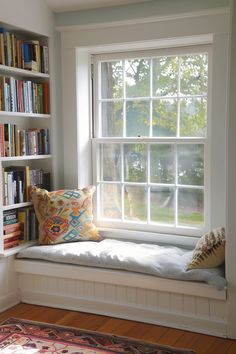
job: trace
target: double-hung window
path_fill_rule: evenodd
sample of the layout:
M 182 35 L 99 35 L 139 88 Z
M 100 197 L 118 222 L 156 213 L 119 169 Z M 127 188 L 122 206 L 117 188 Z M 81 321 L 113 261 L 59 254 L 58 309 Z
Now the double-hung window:
M 97 187 L 96 202 L 96 221 L 99 226 L 125 229 L 189 235 L 196 235 L 205 230 L 209 222 L 208 206 L 209 194 L 209 162 L 208 105 L 210 48 L 206 45 L 158 50 L 94 55 L 93 108 L 93 159 L 94 181 Z

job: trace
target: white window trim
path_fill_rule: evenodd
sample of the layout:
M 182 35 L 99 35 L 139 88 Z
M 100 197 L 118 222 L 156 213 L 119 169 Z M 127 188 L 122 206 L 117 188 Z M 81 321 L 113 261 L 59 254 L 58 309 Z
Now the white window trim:
M 204 143 L 204 162 L 205 166 L 204 173 L 204 218 L 205 222 L 203 228 L 189 227 L 180 226 L 176 227 L 158 224 L 138 224 L 129 220 L 125 221 L 113 221 L 106 219 L 100 220 L 98 219 L 97 208 L 100 209 L 97 203 L 97 199 L 95 196 L 95 202 L 94 215 L 95 221 L 98 227 L 122 230 L 126 229 L 129 232 L 135 230 L 139 239 L 138 232 L 139 231 L 150 233 L 163 233 L 175 235 L 199 237 L 210 228 L 210 207 L 211 193 L 210 189 L 211 167 L 210 161 L 211 161 L 210 147 L 211 143 L 210 138 L 211 136 L 210 131 L 211 93 L 210 88 L 212 87 L 211 83 L 212 75 L 212 50 L 211 46 L 204 43 L 203 45 L 196 45 L 173 48 L 169 48 L 149 50 L 143 50 L 132 52 L 129 56 L 129 52 L 114 53 L 108 54 L 97 54 L 92 60 L 95 72 L 99 79 L 98 82 L 100 81 L 99 72 L 96 72 L 98 65 L 96 64 L 100 61 L 103 61 L 133 57 L 144 57 L 172 55 L 201 53 L 206 52 L 208 55 L 208 75 L 209 80 L 208 85 L 207 101 L 208 103 L 207 110 L 208 114 L 207 121 L 207 138 L 181 138 L 181 140 L 178 138 L 141 138 L 142 142 L 171 142 L 181 143 L 181 141 L 187 142 Z M 95 138 L 92 139 L 93 161 L 95 162 L 93 166 L 93 183 L 98 180 L 97 175 L 99 160 L 99 156 L 97 147 L 99 143 L 108 141 L 121 142 L 134 142 L 138 140 L 135 138 Z M 98 91 L 98 87 L 94 86 L 95 100 L 99 98 Z M 95 119 L 95 131 L 98 131 L 97 121 Z M 98 113 L 95 107 L 95 115 L 98 116 Z M 146 241 L 147 234 L 145 238 Z
M 212 44 L 213 48 L 212 55 L 214 64 L 212 70 L 212 106 L 210 114 L 211 119 L 211 130 L 216 138 L 212 144 L 210 153 L 214 162 L 212 166 L 213 176 L 210 182 L 212 211 L 210 217 L 210 228 L 226 225 L 226 182 L 227 138 L 226 140 L 228 85 L 227 78 L 228 73 L 229 35 L 229 13 L 228 9 L 218 13 L 212 10 L 199 14 L 194 11 L 190 16 L 186 13 L 178 18 L 172 16 L 166 21 L 162 16 L 157 20 L 152 19 L 150 23 L 137 20 L 126 23 L 122 21 L 122 27 L 113 22 L 109 26 L 93 24 L 84 28 L 60 28 L 61 42 L 62 74 L 62 111 L 64 154 L 61 173 L 64 173 L 64 188 L 81 188 L 92 183 L 91 173 L 92 171 L 90 150 L 91 146 L 89 127 L 91 116 L 89 104 L 90 62 L 90 55 L 111 52 L 146 49 L 192 45 Z M 185 246 L 187 237 L 177 237 Z M 142 232 L 142 239 L 146 240 L 147 235 Z M 126 231 L 127 237 L 133 232 Z M 169 238 L 167 243 L 172 243 Z

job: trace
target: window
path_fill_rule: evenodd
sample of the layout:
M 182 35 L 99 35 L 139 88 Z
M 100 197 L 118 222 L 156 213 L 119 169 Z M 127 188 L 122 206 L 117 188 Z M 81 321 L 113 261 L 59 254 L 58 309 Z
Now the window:
M 95 74 L 94 79 L 94 127 L 93 150 L 94 182 L 97 186 L 97 222 L 99 226 L 160 232 L 170 232 L 178 234 L 195 235 L 203 231 L 208 223 L 207 207 L 209 198 L 208 178 L 209 180 L 208 136 L 207 131 L 208 121 L 209 47 L 203 46 L 146 52 L 113 54 L 94 57 Z

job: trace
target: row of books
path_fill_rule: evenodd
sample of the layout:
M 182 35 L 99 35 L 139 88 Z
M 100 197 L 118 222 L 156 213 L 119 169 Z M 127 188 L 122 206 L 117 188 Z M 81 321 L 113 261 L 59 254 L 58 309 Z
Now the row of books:
M 46 155 L 50 154 L 49 129 L 47 128 L 37 129 L 39 128 L 33 128 L 26 130 L 19 130 L 15 124 L 6 123 L 4 124 L 0 124 L 0 156 L 3 157 L 26 156 L 33 155 Z
M 38 222 L 33 208 L 22 208 L 18 210 L 15 209 L 7 211 L 4 211 L 3 216 L 3 236 L 4 250 L 6 250 L 20 245 L 20 243 L 30 241 L 34 241 L 38 239 Z
M 0 76 L 0 111 L 14 112 L 35 113 L 45 114 L 49 114 L 49 86 L 48 82 L 39 83 L 32 81 L 28 80 L 26 81 L 17 79 L 13 77 Z
M 14 33 L 8 31 L 4 28 L 0 28 L 0 64 L 13 67 L 22 69 L 31 70 L 48 74 L 49 72 L 49 64 L 48 47 L 40 44 L 39 40 L 24 40 L 18 36 Z
M 30 189 L 34 186 L 45 189 L 50 190 L 50 173 L 44 171 L 40 169 L 30 170 L 28 166 L 10 166 L 2 169 L 2 193 L 3 205 L 11 205 L 30 201 Z

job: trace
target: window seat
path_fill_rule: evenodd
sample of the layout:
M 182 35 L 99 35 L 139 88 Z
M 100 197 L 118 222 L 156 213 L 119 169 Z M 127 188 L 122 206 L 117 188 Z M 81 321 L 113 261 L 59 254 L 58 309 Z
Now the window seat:
M 148 244 L 144 245 L 108 239 L 98 243 L 88 242 L 49 246 L 33 246 L 20 252 L 14 262 L 14 267 L 18 276 L 21 301 L 29 303 L 100 314 L 185 329 L 226 337 L 226 289 L 222 288 L 226 280 L 216 272 L 217 278 L 221 278 L 220 291 L 215 287 L 197 279 L 179 279 L 179 274 L 183 272 L 184 263 L 191 257 L 191 251 L 169 246 L 159 248 L 159 255 L 154 255 L 154 249 L 159 246 Z M 167 250 L 173 252 L 169 254 L 168 260 L 171 267 L 165 267 L 166 254 Z M 154 270 L 150 273 L 151 267 L 155 267 L 155 273 L 163 271 L 161 276 L 154 275 Z M 182 265 L 178 267 L 175 262 L 179 259 Z M 109 263 L 105 256 L 106 251 L 109 255 Z M 80 262 L 76 254 L 80 254 Z M 132 254 L 129 247 L 133 247 Z M 170 268 L 173 273 L 170 277 Z M 208 274 L 205 280 L 210 279 Z
M 201 281 L 213 286 L 219 290 L 223 290 L 226 285 L 226 281 L 223 275 L 223 269 L 219 268 L 186 270 L 187 264 L 191 261 L 193 251 L 173 246 L 161 246 L 154 244 L 129 242 L 110 239 L 105 239 L 100 242 L 78 242 L 61 244 L 46 246 L 35 246 L 24 249 L 18 253 L 17 258 L 38 259 L 54 262 L 94 267 L 114 269 L 119 269 L 157 276 L 163 278 L 190 281 Z

